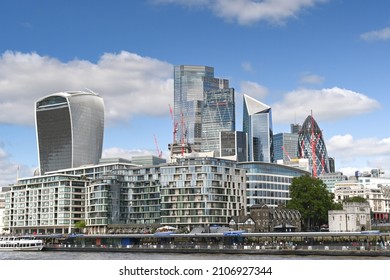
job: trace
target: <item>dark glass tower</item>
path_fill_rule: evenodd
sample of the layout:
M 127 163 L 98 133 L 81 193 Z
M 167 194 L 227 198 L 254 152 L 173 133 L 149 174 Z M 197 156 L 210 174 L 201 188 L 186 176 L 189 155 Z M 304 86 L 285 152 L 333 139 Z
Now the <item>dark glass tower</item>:
M 36 101 L 35 108 L 37 141 L 38 145 L 39 169 L 41 174 L 51 171 L 68 168 L 76 167 L 87 164 L 97 164 L 101 158 L 103 142 L 104 124 L 104 106 L 103 99 L 98 95 L 94 93 L 84 92 L 63 92 L 50 95 Z
M 329 161 L 326 147 L 322 132 L 312 115 L 309 115 L 304 122 L 298 136 L 298 158 L 307 158 L 309 162 L 312 174 L 312 175 L 316 177 L 324 173 L 329 173 Z
M 225 131 L 234 132 L 235 130 L 235 108 L 234 89 L 231 88 L 227 89 L 223 89 L 208 91 L 204 93 L 202 116 L 202 136 L 201 151 L 205 152 L 210 151 L 214 152 L 216 157 L 220 157 L 220 133 Z
M 221 89 L 228 89 L 229 85 L 228 80 L 214 78 L 214 68 L 206 66 L 200 66 L 180 65 L 174 67 L 174 122 L 177 126 L 177 130 L 174 141 L 178 143 L 184 142 L 190 145 L 193 151 L 198 152 L 201 150 L 202 138 L 202 115 L 204 95 L 204 92 Z

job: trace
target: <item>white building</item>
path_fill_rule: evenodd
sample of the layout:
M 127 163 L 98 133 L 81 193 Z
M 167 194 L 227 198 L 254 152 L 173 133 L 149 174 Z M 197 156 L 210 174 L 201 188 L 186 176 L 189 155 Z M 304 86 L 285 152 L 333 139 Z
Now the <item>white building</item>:
M 8 192 L 10 188 L 9 187 L 5 187 L 1 188 L 0 186 L 0 235 L 3 234 L 8 233 L 8 229 L 5 227 L 4 226 L 4 222 L 5 204 L 5 194 L 7 190 Z
M 371 210 L 373 214 L 373 220 L 377 222 L 389 222 L 390 202 L 390 178 L 370 177 L 359 177 L 354 180 L 349 180 L 341 182 L 336 182 L 334 190 L 335 197 L 335 201 L 342 203 L 346 199 L 353 197 L 361 197 L 366 199 L 369 203 Z
M 370 230 L 371 228 L 370 207 L 368 203 L 364 202 L 354 202 L 350 203 L 343 203 L 343 210 L 332 210 L 328 212 L 329 226 L 329 231 L 334 232 L 356 232 L 366 230 Z

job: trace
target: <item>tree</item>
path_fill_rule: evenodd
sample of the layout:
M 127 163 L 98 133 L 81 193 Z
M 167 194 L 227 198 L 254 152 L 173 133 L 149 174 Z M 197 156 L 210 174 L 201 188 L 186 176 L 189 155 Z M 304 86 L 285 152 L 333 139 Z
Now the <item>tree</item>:
M 318 228 L 323 224 L 328 224 L 328 211 L 333 210 L 342 209 L 342 205 L 333 202 L 334 194 L 328 191 L 326 185 L 322 180 L 307 175 L 305 176 L 297 177 L 293 178 L 292 183 L 290 186 L 290 194 L 291 200 L 287 203 L 287 208 L 299 210 L 302 216 L 303 228 L 307 230 L 310 230 L 316 227 Z
M 343 200 L 343 202 L 367 202 L 367 200 L 366 199 L 362 197 L 357 196 L 355 197 L 349 197 Z
M 79 229 L 83 231 L 86 226 L 86 222 L 85 220 L 81 220 L 75 223 L 75 228 Z

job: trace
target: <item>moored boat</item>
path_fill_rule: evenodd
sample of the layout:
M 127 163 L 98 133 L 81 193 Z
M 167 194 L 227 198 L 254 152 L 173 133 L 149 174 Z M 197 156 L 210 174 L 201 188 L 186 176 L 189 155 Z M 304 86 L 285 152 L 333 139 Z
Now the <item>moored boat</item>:
M 0 251 L 39 251 L 43 249 L 44 245 L 43 240 L 37 239 L 35 237 L 25 236 L 1 236 L 0 239 Z

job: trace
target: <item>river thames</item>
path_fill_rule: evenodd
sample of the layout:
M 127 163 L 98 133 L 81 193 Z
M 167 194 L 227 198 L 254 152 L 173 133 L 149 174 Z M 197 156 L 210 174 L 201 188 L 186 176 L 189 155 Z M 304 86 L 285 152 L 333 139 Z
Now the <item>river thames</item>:
M 196 253 L 190 254 L 168 253 L 135 253 L 131 252 L 127 253 L 119 252 L 57 252 L 49 251 L 27 252 L 22 252 L 14 251 L 12 252 L 0 252 L 0 260 L 333 260 L 337 259 L 342 260 L 379 260 L 390 259 L 389 257 L 357 257 L 353 256 L 349 257 L 345 256 L 321 256 L 313 255 L 309 256 L 279 255 L 265 255 L 243 254 L 210 254 Z

